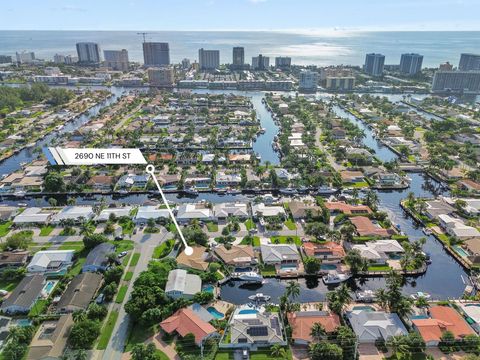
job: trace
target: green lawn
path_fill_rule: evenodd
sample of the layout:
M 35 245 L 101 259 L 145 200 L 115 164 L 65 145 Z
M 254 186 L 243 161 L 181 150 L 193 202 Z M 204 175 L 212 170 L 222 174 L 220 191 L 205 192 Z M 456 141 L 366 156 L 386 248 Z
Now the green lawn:
M 132 258 L 130 262 L 130 266 L 133 267 L 137 265 L 140 257 L 142 255 L 139 253 L 134 253 L 132 256 Z
M 124 301 L 128 288 L 128 286 L 126 285 L 122 285 L 118 291 L 117 296 L 115 302 L 120 304 Z
M 217 232 L 218 230 L 218 224 L 213 222 L 207 222 L 206 225 L 208 231 L 211 232 Z
M 386 265 L 371 265 L 369 266 L 368 267 L 368 271 L 389 271 L 391 270 L 390 266 Z
M 127 220 L 129 221 L 126 221 L 118 224 L 122 227 L 122 234 L 125 235 L 132 235 L 135 227 L 135 225 L 132 220 Z
M 247 230 L 255 229 L 256 227 L 254 222 L 250 217 L 249 219 L 245 221 L 245 225 Z
M 297 228 L 297 227 L 294 221 L 290 219 L 289 219 L 287 220 L 286 220 L 284 224 L 285 224 L 286 227 L 290 230 L 296 230 Z
M 152 258 L 158 259 L 162 258 L 166 256 L 171 252 L 173 248 L 175 243 L 175 239 L 169 239 L 161 244 L 155 248 L 153 254 Z
M 11 221 L 7 221 L 7 222 L 0 224 L 0 237 L 2 237 L 6 236 L 9 232 L 13 224 L 13 222 Z
M 45 225 L 47 226 L 43 226 L 40 230 L 40 236 L 49 236 L 51 233 L 55 228 L 55 226 L 49 225 Z
M 46 309 L 48 304 L 48 300 L 44 299 L 40 299 L 36 301 L 36 302 L 29 312 L 28 316 L 31 317 L 37 316 L 43 313 Z
M 261 274 L 265 276 L 275 276 L 276 274 L 275 266 L 273 265 L 264 265 L 262 271 L 261 269 Z
M 18 284 L 22 279 L 20 277 L 18 280 L 8 281 L 0 281 L 0 289 L 5 290 L 11 292 Z
M 365 181 L 361 181 L 363 182 L 348 183 L 344 183 L 344 187 L 348 187 L 361 188 L 369 187 L 369 184 Z
M 131 271 L 127 271 L 124 277 L 125 282 L 126 281 L 130 281 L 131 280 L 133 276 L 133 272 Z
M 156 326 L 148 327 L 138 324 L 129 328 L 129 333 L 128 338 L 126 342 L 124 351 L 127 352 L 131 351 L 134 345 L 141 343 L 143 343 L 157 332 Z
M 121 252 L 125 251 L 129 251 L 133 249 L 134 247 L 134 242 L 131 240 L 122 240 L 118 241 L 109 241 L 109 243 L 113 244 L 115 247 L 115 251 L 118 255 Z
M 59 246 L 59 250 L 74 250 L 78 252 L 81 252 L 84 248 L 84 243 L 81 241 L 77 242 L 64 242 Z
M 301 240 L 299 236 L 273 236 L 275 237 L 271 237 L 271 240 L 272 244 L 276 244 L 278 239 L 278 243 L 281 244 L 286 244 L 293 243 L 297 245 L 297 246 L 301 246 L 302 244 Z M 290 238 L 294 241 L 288 243 L 287 239 Z
M 168 356 L 160 350 L 158 349 L 156 349 L 156 353 L 159 359 L 160 360 L 169 360 Z
M 287 350 L 287 353 L 285 357 L 276 357 L 272 356 L 270 350 L 262 350 L 258 351 L 250 352 L 250 359 L 255 360 L 290 360 L 292 359 L 292 355 L 290 350 Z M 234 359 L 233 352 L 234 351 L 223 350 L 219 350 L 216 355 L 215 360 L 230 360 Z
M 75 276 L 79 274 L 80 274 L 82 267 L 86 260 L 86 257 L 81 257 L 77 259 L 73 267 L 69 269 L 68 274 L 69 275 Z
M 77 233 L 75 229 L 72 228 L 68 230 L 64 229 L 59 233 L 59 236 L 73 236 L 77 234 L 75 233 Z
M 104 325 L 101 331 L 101 332 L 97 346 L 98 351 L 99 350 L 105 350 L 107 346 L 113 331 L 113 329 L 117 320 L 119 314 L 118 311 L 112 311 L 109 316 Z

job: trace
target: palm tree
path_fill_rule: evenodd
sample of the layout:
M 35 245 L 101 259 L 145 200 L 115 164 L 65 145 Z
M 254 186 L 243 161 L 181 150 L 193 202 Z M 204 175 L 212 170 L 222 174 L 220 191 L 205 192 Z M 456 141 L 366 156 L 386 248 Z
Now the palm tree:
M 379 202 L 379 200 L 378 196 L 376 192 L 370 189 L 367 193 L 365 198 L 366 204 L 367 205 L 373 210 L 376 210 L 378 206 Z
M 389 301 L 389 297 L 387 292 L 386 289 L 381 288 L 377 290 L 376 289 L 375 296 L 376 300 L 380 307 L 384 308 L 385 310 L 387 306 Z
M 347 283 L 342 283 L 337 289 L 336 291 L 338 295 L 338 298 L 344 305 L 349 304 L 352 300 L 351 294 L 350 290 L 346 284 Z
M 286 288 L 285 293 L 285 294 L 289 299 L 290 297 L 293 299 L 297 298 L 300 294 L 300 286 L 298 282 L 293 281 L 289 281 Z
M 426 298 L 422 296 L 421 296 L 416 300 L 415 305 L 419 308 L 426 308 L 430 307 L 430 305 Z
M 77 310 L 72 313 L 72 317 L 75 323 L 76 322 L 81 322 L 86 320 L 87 316 L 85 311 L 83 310 Z
M 405 354 L 409 351 L 409 345 L 405 336 L 401 335 L 396 335 L 398 336 L 393 336 L 388 339 L 386 345 L 391 348 L 393 354 L 398 354 L 396 353 Z
M 326 333 L 325 329 L 321 323 L 317 322 L 312 325 L 310 335 L 314 341 L 319 341 L 323 339 L 326 335 Z
M 278 344 L 276 344 L 271 347 L 270 354 L 272 357 L 281 358 L 285 358 L 287 354 L 286 353 L 285 348 Z

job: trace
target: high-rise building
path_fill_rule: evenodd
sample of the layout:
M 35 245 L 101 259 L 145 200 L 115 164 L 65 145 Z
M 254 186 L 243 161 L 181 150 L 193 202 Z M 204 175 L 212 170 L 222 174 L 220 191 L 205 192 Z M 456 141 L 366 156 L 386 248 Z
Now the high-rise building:
M 442 71 L 452 71 L 453 69 L 453 65 L 448 62 L 444 63 L 443 63 L 439 65 L 439 70 Z
M 383 74 L 384 64 L 385 60 L 385 56 L 381 54 L 371 53 L 366 55 L 364 70 L 367 74 L 374 76 L 382 76 Z
M 267 70 L 269 67 L 269 57 L 259 54 L 258 56 L 254 57 L 252 57 L 252 68 L 255 70 Z
M 200 70 L 213 70 L 219 67 L 220 63 L 220 51 L 218 50 L 205 50 L 202 48 L 198 50 L 199 56 L 199 64 Z
M 97 43 L 89 42 L 81 42 L 76 44 L 77 53 L 78 55 L 78 59 L 79 63 L 88 64 L 97 64 L 101 61 L 100 56 L 100 48 Z
M 182 68 L 185 69 L 189 69 L 191 65 L 190 60 L 188 58 L 184 58 L 183 60 L 182 58 Z
M 462 53 L 460 58 L 459 67 L 458 67 L 460 71 L 480 70 L 480 54 Z
M 437 93 L 445 93 L 476 94 L 480 94 L 480 71 L 437 71 L 434 76 L 432 84 L 432 92 Z
M 168 66 L 169 67 L 155 68 L 151 68 L 147 69 L 148 79 L 151 86 L 165 87 L 169 87 L 173 86 L 174 82 L 174 71 L 172 67 Z
M 54 63 L 59 64 L 64 64 L 65 62 L 65 56 L 60 54 L 55 54 L 53 59 Z
M 328 76 L 330 77 L 326 77 L 326 89 L 331 90 L 349 91 L 354 89 L 355 84 L 355 77 L 336 77 L 332 76 L 332 77 Z
M 245 63 L 245 60 L 244 47 L 233 47 L 232 65 L 233 65 L 234 68 L 240 68 L 244 67 Z
M 291 57 L 275 57 L 275 67 L 278 68 L 283 69 L 290 68 L 291 66 Z
M 11 63 L 12 63 L 12 56 L 2 55 L 0 55 L 0 64 Z
M 146 67 L 151 66 L 162 66 L 170 64 L 170 60 L 169 43 L 161 42 L 144 42 L 143 45 L 144 64 Z
M 125 48 L 121 50 L 104 50 L 105 65 L 109 68 L 116 71 L 128 71 L 129 67 L 129 63 L 128 52 Z
M 400 66 L 400 72 L 404 74 L 410 75 L 414 75 L 420 72 L 421 72 L 422 64 L 423 60 L 423 56 L 418 54 L 412 53 L 406 53 L 408 54 L 403 54 L 401 55 Z
M 306 69 L 308 70 L 303 70 L 300 72 L 299 81 L 299 90 L 302 91 L 308 92 L 312 92 L 317 90 L 318 78 L 318 73 L 314 71 L 310 70 Z
M 32 63 L 35 61 L 35 56 L 34 52 L 29 52 L 23 51 L 20 53 L 16 52 L 16 60 L 18 64 L 22 64 L 27 63 L 25 64 Z

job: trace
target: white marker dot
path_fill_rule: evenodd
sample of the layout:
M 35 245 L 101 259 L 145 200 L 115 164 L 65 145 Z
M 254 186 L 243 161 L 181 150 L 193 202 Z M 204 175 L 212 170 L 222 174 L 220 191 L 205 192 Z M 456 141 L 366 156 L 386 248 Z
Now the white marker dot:
M 152 174 L 154 173 L 155 169 L 155 167 L 151 164 L 150 164 L 146 166 L 146 172 Z
M 193 254 L 193 248 L 189 246 L 187 246 L 184 251 L 185 255 L 190 256 Z

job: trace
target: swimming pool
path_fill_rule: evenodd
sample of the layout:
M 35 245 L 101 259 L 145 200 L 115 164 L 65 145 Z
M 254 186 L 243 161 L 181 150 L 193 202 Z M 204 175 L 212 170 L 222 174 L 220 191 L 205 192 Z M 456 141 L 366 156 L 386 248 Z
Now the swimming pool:
M 413 318 L 411 319 L 428 319 L 430 318 L 426 315 L 416 315 L 411 317 Z
M 212 293 L 214 292 L 214 286 L 212 285 L 207 285 L 203 287 L 202 291 Z
M 351 309 L 356 310 L 360 310 L 373 312 L 376 309 L 370 306 L 355 306 Z
M 224 318 L 224 314 L 220 312 L 215 308 L 211 306 L 212 307 L 208 307 L 207 310 L 215 319 L 220 319 Z
M 334 264 L 321 264 L 321 270 L 336 270 L 337 268 L 338 267 Z
M 294 270 L 298 267 L 297 266 L 293 264 L 291 265 L 287 264 L 285 265 L 281 265 L 281 269 L 284 270 Z
M 452 248 L 461 256 L 467 258 L 469 255 L 463 248 L 457 245 L 452 246 Z
M 468 304 L 464 304 L 463 306 L 468 307 L 473 307 L 471 306 L 480 307 L 480 304 L 476 303 L 472 303 Z
M 15 323 L 16 326 L 22 327 L 26 327 L 32 325 L 32 322 L 28 319 L 18 319 Z
M 51 293 L 55 286 L 58 281 L 53 280 L 49 280 L 45 285 L 42 290 L 44 294 L 48 296 Z
M 257 314 L 258 312 L 257 310 L 253 309 L 242 309 L 244 310 L 239 310 L 238 314 L 240 315 L 253 314 Z

